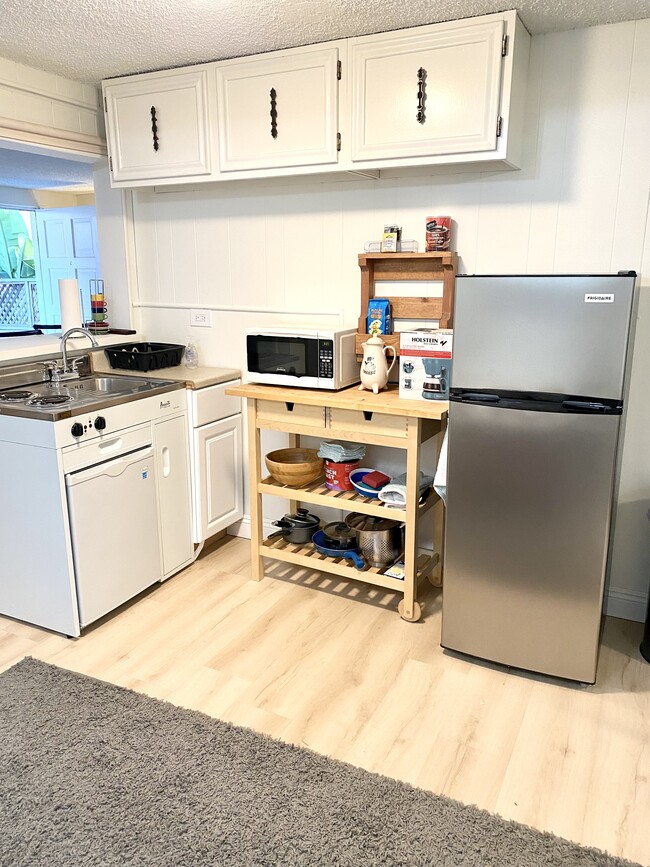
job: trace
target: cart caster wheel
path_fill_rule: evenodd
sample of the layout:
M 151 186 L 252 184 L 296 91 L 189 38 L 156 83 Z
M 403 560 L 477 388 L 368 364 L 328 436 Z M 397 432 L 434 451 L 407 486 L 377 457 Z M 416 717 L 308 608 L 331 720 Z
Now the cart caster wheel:
M 403 599 L 398 603 L 398 612 L 401 618 L 408 622 L 416 622 L 420 620 L 421 614 L 421 607 L 418 602 L 413 602 L 413 614 L 409 617 L 405 615 L 405 603 Z

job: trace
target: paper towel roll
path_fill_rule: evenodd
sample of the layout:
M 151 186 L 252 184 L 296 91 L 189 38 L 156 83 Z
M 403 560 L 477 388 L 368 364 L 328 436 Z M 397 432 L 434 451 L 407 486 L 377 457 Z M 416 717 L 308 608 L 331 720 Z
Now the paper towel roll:
M 64 333 L 71 328 L 75 327 L 79 327 L 83 325 L 82 319 L 81 304 L 77 279 L 58 279 L 62 332 Z

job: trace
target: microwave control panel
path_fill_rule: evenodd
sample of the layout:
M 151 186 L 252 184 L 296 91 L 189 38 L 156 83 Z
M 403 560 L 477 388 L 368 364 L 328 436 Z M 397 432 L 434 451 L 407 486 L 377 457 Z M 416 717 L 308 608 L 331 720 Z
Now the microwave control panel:
M 319 339 L 318 344 L 319 361 L 318 370 L 318 377 L 332 379 L 333 377 L 333 340 L 327 339 Z

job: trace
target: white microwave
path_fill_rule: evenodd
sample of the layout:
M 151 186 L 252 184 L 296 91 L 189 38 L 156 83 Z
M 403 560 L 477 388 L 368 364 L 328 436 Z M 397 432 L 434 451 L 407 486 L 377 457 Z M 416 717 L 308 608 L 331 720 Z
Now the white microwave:
M 338 390 L 359 382 L 360 365 L 357 361 L 355 346 L 357 329 L 320 329 L 280 327 L 276 328 L 248 330 L 246 334 L 247 348 L 247 377 L 249 382 L 318 389 Z

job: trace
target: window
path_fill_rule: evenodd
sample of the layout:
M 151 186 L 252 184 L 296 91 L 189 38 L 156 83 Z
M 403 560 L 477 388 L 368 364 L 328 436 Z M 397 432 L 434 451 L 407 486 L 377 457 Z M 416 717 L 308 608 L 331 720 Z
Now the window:
M 0 330 L 31 328 L 39 318 L 34 246 L 34 228 L 32 212 L 13 209 L 0 209 Z

